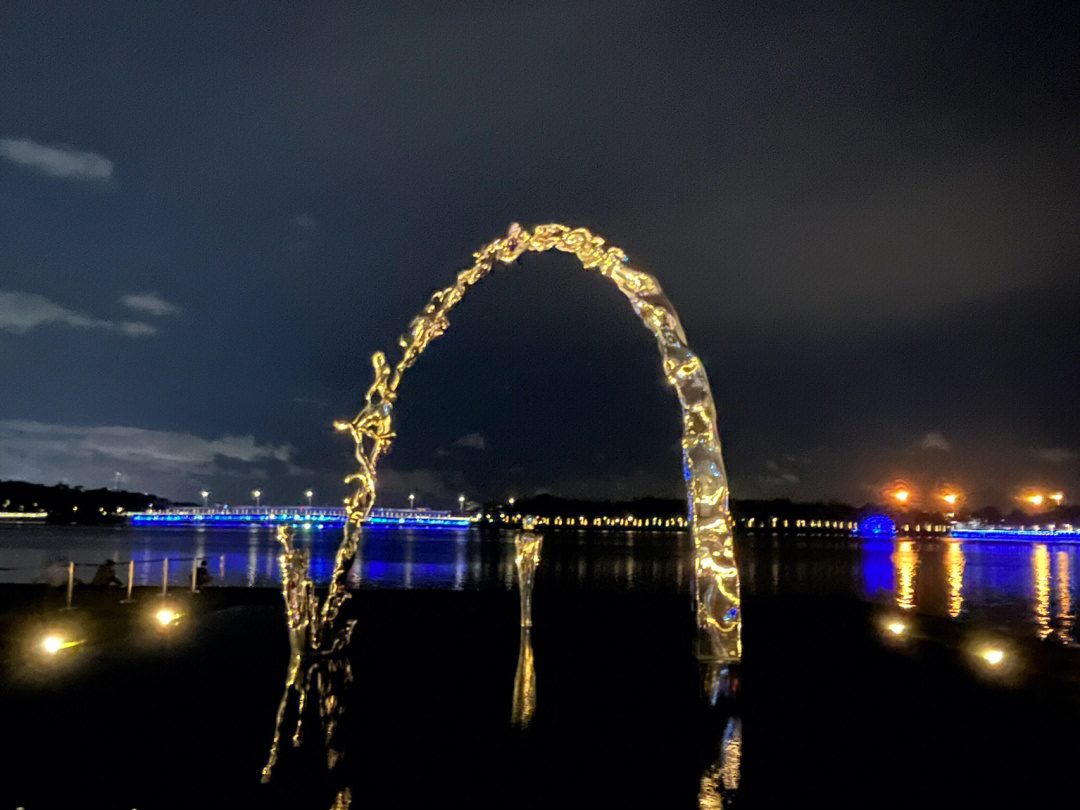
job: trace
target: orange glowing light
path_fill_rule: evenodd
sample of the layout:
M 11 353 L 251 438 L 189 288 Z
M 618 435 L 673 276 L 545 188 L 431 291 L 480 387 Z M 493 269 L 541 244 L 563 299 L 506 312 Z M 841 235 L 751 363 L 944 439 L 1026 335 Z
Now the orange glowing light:
M 910 491 L 904 489 L 900 489 L 892 492 L 892 497 L 896 500 L 901 503 L 906 503 L 909 499 L 911 495 Z
M 1064 495 L 1061 491 L 1050 494 L 1049 498 L 1054 501 L 1056 505 L 1060 506 L 1063 503 Z
M 951 492 L 947 492 L 941 496 L 943 501 L 952 506 L 956 504 L 959 498 L 958 494 Z
M 1026 496 L 1026 500 L 1031 504 L 1036 507 L 1041 506 L 1044 502 L 1044 496 L 1041 494 L 1034 494 Z

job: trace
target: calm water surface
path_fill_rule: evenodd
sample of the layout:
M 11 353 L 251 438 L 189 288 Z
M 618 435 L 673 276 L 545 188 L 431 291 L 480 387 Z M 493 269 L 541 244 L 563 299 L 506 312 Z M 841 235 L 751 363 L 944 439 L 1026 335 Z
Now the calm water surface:
M 1003 626 L 1023 634 L 1074 642 L 1079 576 L 1077 545 L 964 542 L 901 538 L 886 541 L 839 538 L 755 537 L 740 540 L 742 586 L 747 595 L 843 595 L 891 605 L 900 609 Z M 181 586 L 189 582 L 192 559 L 206 559 L 216 584 L 271 588 L 281 584 L 273 529 L 259 527 L 233 529 L 19 526 L 0 526 L 0 582 L 39 582 L 50 561 L 75 560 L 79 579 L 88 580 L 101 559 L 113 558 L 122 576 L 127 560 L 134 560 L 136 585 L 160 584 L 163 559 L 170 558 L 170 585 Z M 358 586 L 402 589 L 509 590 L 515 588 L 512 534 L 483 542 L 475 532 L 430 532 L 387 528 L 367 532 L 350 579 Z M 693 557 L 687 535 L 642 532 L 552 535 L 546 542 L 537 583 L 582 589 L 609 588 L 690 592 Z M 337 530 L 301 530 L 300 543 L 310 550 L 316 582 L 328 581 L 340 535 Z
M 23 806 L 188 807 L 206 804 L 262 808 L 329 807 L 315 795 L 331 783 L 352 785 L 355 807 L 722 807 L 715 784 L 734 773 L 742 807 L 1041 807 L 1074 788 L 1080 662 L 1074 641 L 1078 546 L 786 537 L 739 538 L 739 552 L 746 609 L 741 696 L 710 709 L 703 703 L 690 606 L 692 553 L 685 534 L 549 534 L 536 580 L 535 626 L 527 636 L 519 629 L 511 535 L 487 541 L 472 533 L 430 533 L 390 529 L 368 532 L 352 577 L 360 589 L 346 606 L 359 620 L 334 705 L 346 706 L 339 729 L 343 765 L 328 776 L 316 711 L 309 709 L 309 742 L 286 751 L 269 786 L 259 784 L 288 661 L 279 599 L 271 594 L 208 589 L 198 600 L 236 602 L 195 616 L 175 639 L 119 626 L 157 596 L 143 592 L 129 608 L 104 592 L 74 614 L 100 623 L 98 635 L 60 667 L 9 662 L 10 694 L 0 688 L 0 714 L 20 736 L 3 791 Z M 277 549 L 270 529 L 156 529 L 2 526 L 0 535 L 0 576 L 7 582 L 34 582 L 52 560 L 73 559 L 83 580 L 104 557 L 136 561 L 136 582 L 156 586 L 167 557 L 175 588 L 188 583 L 192 559 L 206 558 L 218 583 L 259 588 L 278 586 Z M 975 667 L 960 640 L 998 626 L 1032 641 L 1008 647 L 1029 681 L 999 682 Z M 899 646 L 881 640 L 877 605 L 915 614 L 926 635 Z M 311 531 L 303 535 L 318 579 L 328 577 L 339 533 Z M 530 695 L 534 714 L 526 730 L 518 716 L 518 695 Z M 41 780 L 38 764 L 50 761 L 65 780 Z

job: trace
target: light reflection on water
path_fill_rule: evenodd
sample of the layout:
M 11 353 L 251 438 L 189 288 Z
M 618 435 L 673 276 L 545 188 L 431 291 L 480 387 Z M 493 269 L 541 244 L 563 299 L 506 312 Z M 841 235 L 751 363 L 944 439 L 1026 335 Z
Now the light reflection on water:
M 743 542 L 743 581 L 746 594 L 814 594 L 856 596 L 907 611 L 1001 626 L 1043 639 L 1053 638 L 1062 643 L 1075 643 L 1075 625 L 1077 545 L 982 542 L 901 538 L 893 540 L 819 539 L 754 537 Z
M 1067 643 L 1075 641 L 1076 621 L 1077 545 L 1066 544 L 997 543 L 918 539 L 872 540 L 767 536 L 741 539 L 739 546 L 744 590 L 749 596 L 767 594 L 835 594 L 867 599 L 907 611 L 1005 625 L 1026 634 Z M 88 582 L 96 565 L 107 557 L 118 561 L 121 578 L 127 578 L 123 563 L 134 559 L 136 585 L 159 586 L 163 557 L 170 557 L 170 584 L 175 587 L 190 584 L 192 558 L 206 558 L 216 583 L 236 586 L 279 587 L 278 547 L 270 529 L 134 529 L 119 527 L 0 526 L 0 582 L 39 582 L 47 565 L 56 559 L 77 561 L 77 577 Z M 472 590 L 514 588 L 513 543 L 509 533 L 499 541 L 482 541 L 473 533 L 435 533 L 389 529 L 368 533 L 349 578 L 361 587 Z M 631 589 L 690 593 L 692 560 L 688 536 L 645 532 L 633 535 L 552 535 L 537 575 L 537 586 Z M 298 543 L 310 551 L 315 582 L 328 581 L 339 536 L 335 530 L 298 532 Z
M 170 558 L 169 577 L 171 586 L 189 585 L 193 559 L 206 559 L 215 584 L 254 587 L 279 587 L 278 545 L 270 528 L 139 528 L 108 527 L 0 526 L 0 582 L 39 582 L 48 564 L 55 559 L 76 561 L 78 579 L 88 581 L 98 563 L 109 557 L 121 563 L 135 561 L 135 585 L 160 585 L 163 559 Z M 515 586 L 513 537 L 509 533 L 497 539 L 482 541 L 477 533 L 404 530 L 390 528 L 367 533 L 348 576 L 352 585 L 365 587 L 469 590 L 486 589 L 512 590 Z M 612 533 L 584 538 L 567 532 L 547 548 L 538 578 L 549 585 L 659 589 L 689 592 L 690 541 L 684 534 L 637 532 L 634 537 Z M 310 551 L 312 577 L 318 585 L 330 580 L 339 532 L 309 530 L 297 533 L 297 545 Z

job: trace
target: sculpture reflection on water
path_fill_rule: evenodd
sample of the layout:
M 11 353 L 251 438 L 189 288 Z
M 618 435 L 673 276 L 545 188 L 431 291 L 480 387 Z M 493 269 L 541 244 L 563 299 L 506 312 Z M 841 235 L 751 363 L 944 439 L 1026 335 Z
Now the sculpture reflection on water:
M 514 223 L 505 236 L 492 241 L 473 254 L 474 264 L 459 272 L 453 284 L 436 292 L 398 341 L 402 356 L 392 367 L 381 350 L 372 355 L 374 377 L 361 412 L 351 421 L 335 423 L 335 428 L 353 436 L 358 469 L 345 480 L 355 488 L 346 499 L 347 519 L 326 596 L 320 602 L 311 578 L 307 556 L 292 546 L 291 537 L 281 534 L 283 590 L 294 659 L 333 654 L 347 645 L 353 624 L 338 625 L 340 609 L 349 596 L 347 576 L 360 542 L 361 528 L 376 500 L 378 462 L 394 441 L 392 413 L 404 372 L 413 365 L 430 343 L 448 330 L 450 310 L 499 263 L 509 265 L 527 252 L 557 251 L 574 255 L 586 270 L 593 270 L 613 282 L 657 341 L 664 377 L 675 392 L 681 408 L 683 466 L 694 549 L 695 613 L 700 634 L 697 653 L 714 681 L 730 677 L 730 666 L 741 659 L 740 587 L 734 555 L 728 488 L 711 392 L 703 363 L 689 348 L 679 318 L 654 277 L 630 265 L 626 253 L 585 229 L 545 223 L 527 231 Z M 282 712 L 293 689 L 302 703 L 304 690 L 291 666 Z M 523 593 L 523 622 L 527 607 Z
M 536 693 L 536 676 L 531 634 L 531 628 L 522 626 L 520 634 L 519 655 L 515 675 L 511 719 L 511 724 L 524 730 L 528 727 L 536 711 L 537 700 Z
M 314 692 L 326 753 L 328 770 L 333 772 L 341 762 L 342 754 L 336 735 L 344 708 L 343 697 L 353 679 L 350 661 L 343 653 L 351 638 L 356 620 L 347 621 L 326 636 L 329 626 L 318 622 L 318 602 L 309 573 L 310 561 L 308 551 L 294 547 L 292 527 L 282 526 L 277 530 L 277 538 L 282 547 L 279 562 L 281 568 L 290 650 L 290 656 L 284 692 L 278 709 L 268 760 L 262 771 L 262 782 L 268 782 L 279 757 L 282 732 L 290 697 L 295 694 L 297 703 L 296 725 L 290 741 L 295 748 L 302 744 L 305 717 L 309 696 Z M 351 805 L 351 790 L 347 786 L 336 792 L 332 810 L 344 810 Z
M 742 748 L 742 723 L 740 717 L 731 717 L 728 722 L 720 739 L 715 759 L 702 776 L 699 790 L 698 801 L 700 810 L 722 810 L 733 806 L 739 787 L 741 772 Z
M 527 728 L 536 710 L 536 681 L 535 664 L 532 643 L 532 598 L 536 570 L 539 563 L 543 537 L 532 531 L 535 525 L 535 519 L 528 515 L 523 522 L 524 531 L 515 534 L 515 559 L 520 599 L 520 621 L 521 627 L 518 662 L 515 674 L 511 721 L 513 725 L 523 729 Z

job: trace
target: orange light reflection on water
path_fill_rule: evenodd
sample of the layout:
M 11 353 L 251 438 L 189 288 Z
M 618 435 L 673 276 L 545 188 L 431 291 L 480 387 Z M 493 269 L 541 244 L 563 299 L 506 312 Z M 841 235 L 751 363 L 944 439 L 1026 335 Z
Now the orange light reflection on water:
M 918 555 L 913 541 L 907 540 L 897 541 L 896 549 L 893 556 L 893 561 L 896 573 L 897 589 L 896 595 L 898 607 L 904 610 L 912 610 L 915 606 L 915 580 L 918 563 Z
M 1072 640 L 1072 631 L 1075 621 L 1070 588 L 1070 560 L 1069 553 L 1064 550 L 1059 550 L 1056 555 L 1056 577 L 1058 602 L 1057 633 L 1059 641 L 1068 645 Z
M 951 618 L 956 618 L 960 615 L 963 605 L 963 577 L 965 565 L 965 559 L 960 542 L 950 542 L 945 548 L 944 561 L 949 591 L 948 598 L 948 613 Z
M 1034 546 L 1032 554 L 1035 617 L 1038 625 L 1038 636 L 1040 640 L 1046 639 L 1052 631 L 1051 620 L 1050 591 L 1050 580 L 1051 576 L 1049 551 L 1046 545 L 1041 543 Z

